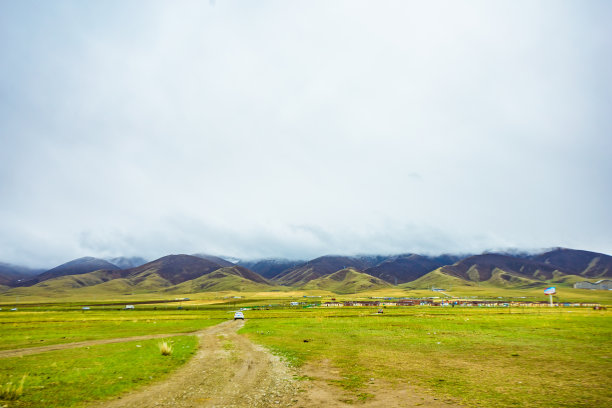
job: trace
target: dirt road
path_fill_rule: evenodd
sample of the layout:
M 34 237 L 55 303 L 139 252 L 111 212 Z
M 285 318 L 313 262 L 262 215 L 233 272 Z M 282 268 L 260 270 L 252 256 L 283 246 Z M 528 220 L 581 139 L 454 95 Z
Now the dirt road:
M 136 408 L 163 407 L 287 407 L 293 404 L 297 388 L 291 372 L 280 360 L 236 332 L 245 323 L 242 321 L 228 321 L 197 333 L 199 340 L 199 347 L 192 359 L 164 380 L 113 400 L 93 405 L 93 407 L 115 408 L 124 407 Z
M 318 407 L 335 408 L 348 408 L 357 404 L 363 408 L 383 407 L 388 408 L 399 408 L 421 406 L 436 408 L 460 407 L 452 401 L 439 399 L 409 385 L 394 385 L 373 379 L 360 393 L 355 394 L 344 391 L 334 383 L 341 379 L 339 370 L 324 361 L 302 367 L 301 372 L 292 372 L 284 363 L 260 346 L 254 344 L 245 337 L 237 334 L 237 330 L 244 325 L 244 321 L 229 321 L 199 332 L 199 348 L 194 357 L 184 366 L 162 381 L 112 401 L 94 405 L 90 408 L 123 408 L 184 407 L 237 407 L 246 408 L 281 407 L 304 408 Z M 309 379 L 299 382 L 293 378 L 305 376 Z

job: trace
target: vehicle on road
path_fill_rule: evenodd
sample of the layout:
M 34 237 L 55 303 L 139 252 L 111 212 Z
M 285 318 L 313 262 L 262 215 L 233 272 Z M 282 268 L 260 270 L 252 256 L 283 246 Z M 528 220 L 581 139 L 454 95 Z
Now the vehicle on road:
M 244 316 L 243 312 L 239 311 L 238 311 L 236 312 L 235 312 L 234 316 L 234 320 L 240 319 L 244 320 Z

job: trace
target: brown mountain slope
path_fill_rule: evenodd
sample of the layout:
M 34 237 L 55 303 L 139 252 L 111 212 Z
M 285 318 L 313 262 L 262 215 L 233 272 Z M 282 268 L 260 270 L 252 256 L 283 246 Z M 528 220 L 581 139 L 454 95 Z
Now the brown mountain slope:
M 137 284 L 142 280 L 151 279 L 154 274 L 156 278 L 162 279 L 172 285 L 191 280 L 212 272 L 223 267 L 223 266 L 209 260 L 189 255 L 169 255 L 135 268 L 130 269 L 127 278 Z
M 457 261 L 457 257 L 446 255 L 435 257 L 428 257 L 415 254 L 406 254 L 392 257 L 373 267 L 366 269 L 364 272 L 393 284 L 401 284 L 415 280 L 436 269 L 442 266 L 452 264 Z
M 20 286 L 31 286 L 43 281 L 55 278 L 62 276 L 83 274 L 99 270 L 120 270 L 117 266 L 101 259 L 90 257 L 82 257 L 58 266 L 32 278 L 24 281 L 20 283 Z
M 324 256 L 312 260 L 284 271 L 272 279 L 277 283 L 288 286 L 300 286 L 310 281 L 336 272 L 344 268 L 352 267 L 358 270 L 363 270 L 371 266 L 367 259 L 351 257 L 337 256 Z
M 594 252 L 562 248 L 557 249 L 537 255 L 531 257 L 532 260 L 546 264 L 556 268 L 564 270 L 571 274 L 580 275 L 590 278 L 607 278 L 612 277 L 612 256 Z
M 271 279 L 285 271 L 305 263 L 303 260 L 295 260 L 295 261 L 284 259 L 259 259 L 261 260 L 245 261 L 240 261 L 238 264 L 255 272 L 268 279 Z
M 440 272 L 469 281 L 480 282 L 487 281 L 493 277 L 493 273 L 496 269 L 531 279 L 542 281 L 554 278 L 553 272 L 558 271 L 566 274 L 566 272 L 557 267 L 523 258 L 517 258 L 505 255 L 497 254 L 483 254 L 469 257 L 459 261 L 452 265 L 440 267 Z

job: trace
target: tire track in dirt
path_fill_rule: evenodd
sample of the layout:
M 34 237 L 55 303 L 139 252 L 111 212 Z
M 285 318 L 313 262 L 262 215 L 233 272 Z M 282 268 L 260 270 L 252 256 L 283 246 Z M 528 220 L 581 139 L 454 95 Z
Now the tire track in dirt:
M 194 356 L 183 366 L 160 382 L 145 387 L 112 400 L 93 404 L 92 408 L 210 407 L 286 407 L 293 405 L 297 387 L 291 372 L 277 357 L 272 355 L 262 347 L 254 344 L 245 337 L 237 334 L 237 330 L 244 325 L 244 321 L 228 321 L 196 333 L 199 340 L 199 346 Z

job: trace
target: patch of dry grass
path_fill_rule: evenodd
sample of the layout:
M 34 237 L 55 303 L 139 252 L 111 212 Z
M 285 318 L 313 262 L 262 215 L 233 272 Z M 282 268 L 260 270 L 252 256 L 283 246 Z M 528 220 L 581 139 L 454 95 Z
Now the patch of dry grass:
M 159 349 L 162 355 L 167 356 L 168 356 L 172 355 L 173 349 L 172 345 L 170 342 L 166 341 L 163 341 L 159 343 Z

